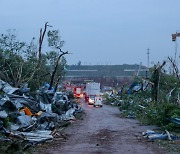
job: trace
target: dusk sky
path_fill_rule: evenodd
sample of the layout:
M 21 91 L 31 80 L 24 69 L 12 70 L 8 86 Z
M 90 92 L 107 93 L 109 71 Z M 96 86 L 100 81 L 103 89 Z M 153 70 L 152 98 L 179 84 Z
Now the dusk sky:
M 6 33 L 6 30 L 11 29 L 16 29 L 19 40 L 29 42 L 30 42 L 33 36 L 38 40 L 40 27 L 44 27 L 44 24 L 47 20 L 53 27 L 48 30 L 59 29 L 61 36 L 65 43 L 63 50 L 67 50 L 73 54 L 66 56 L 68 64 L 77 64 L 79 60 L 84 64 L 138 64 L 141 62 L 145 65 L 147 65 L 147 48 L 150 48 L 150 62 L 153 63 L 161 62 L 169 56 L 174 57 L 175 49 L 175 44 L 171 39 L 171 34 L 180 31 L 180 0 L 0 0 L 0 9 L 1 7 L 0 16 L 1 21 L 0 24 L 0 33 Z M 47 47 L 47 42 L 43 46 L 43 52 L 50 51 Z M 180 38 L 178 38 L 176 43 L 180 44 Z M 180 55 L 180 45 L 178 48 L 178 55 Z

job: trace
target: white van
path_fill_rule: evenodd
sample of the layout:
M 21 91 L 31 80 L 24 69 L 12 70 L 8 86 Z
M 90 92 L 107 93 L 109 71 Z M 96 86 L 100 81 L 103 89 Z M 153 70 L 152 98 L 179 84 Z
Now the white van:
M 94 107 L 102 107 L 103 106 L 102 103 L 102 97 L 100 96 L 96 96 L 95 99 Z

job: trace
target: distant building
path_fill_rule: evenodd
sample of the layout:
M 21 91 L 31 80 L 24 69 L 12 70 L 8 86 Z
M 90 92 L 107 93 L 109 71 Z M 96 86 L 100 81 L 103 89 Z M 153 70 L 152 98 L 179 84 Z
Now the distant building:
M 68 66 L 68 67 L 65 79 L 75 83 L 81 83 L 87 80 L 92 80 L 96 82 L 100 82 L 102 85 L 107 86 L 121 86 L 125 82 L 129 82 L 133 77 L 134 76 L 138 74 L 138 76 L 146 77 L 147 71 L 147 67 L 143 66 L 135 65 L 129 65 L 126 64 L 122 65 L 72 65 Z

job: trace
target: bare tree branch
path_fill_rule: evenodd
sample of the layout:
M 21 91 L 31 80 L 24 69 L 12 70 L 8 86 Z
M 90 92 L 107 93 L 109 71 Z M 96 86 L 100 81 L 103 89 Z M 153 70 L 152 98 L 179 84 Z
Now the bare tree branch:
M 55 75 L 59 64 L 60 58 L 64 55 L 69 54 L 68 51 L 64 52 L 60 49 L 61 54 L 59 56 L 57 59 L 57 60 L 55 64 L 54 70 L 53 70 L 50 82 L 50 85 L 49 89 L 50 91 L 53 85 Z
M 174 61 L 172 57 L 168 57 L 168 59 L 172 65 L 174 71 L 172 72 L 174 72 L 176 77 L 179 78 L 179 71 L 178 67 L 175 62 L 175 59 Z

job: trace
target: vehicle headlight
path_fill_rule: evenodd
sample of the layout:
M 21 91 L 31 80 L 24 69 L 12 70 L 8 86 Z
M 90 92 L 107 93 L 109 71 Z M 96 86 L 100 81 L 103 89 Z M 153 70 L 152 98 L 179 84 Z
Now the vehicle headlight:
M 89 102 L 93 103 L 93 100 L 91 99 L 89 99 Z

